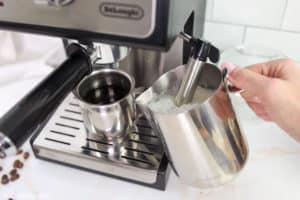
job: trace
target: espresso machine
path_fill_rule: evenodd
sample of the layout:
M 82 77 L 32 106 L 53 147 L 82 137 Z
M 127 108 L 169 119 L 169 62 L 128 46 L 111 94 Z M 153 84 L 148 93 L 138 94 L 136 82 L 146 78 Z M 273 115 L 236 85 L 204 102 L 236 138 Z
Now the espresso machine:
M 30 136 L 33 150 L 37 158 L 93 172 L 162 190 L 165 189 L 170 169 L 162 142 L 143 115 L 139 116 L 135 122 L 136 129 L 129 134 L 128 138 L 122 145 L 122 150 L 117 158 L 110 157 L 111 143 L 104 138 L 95 138 L 87 136 L 78 100 L 72 92 L 78 83 L 87 75 L 100 69 L 107 68 L 121 69 L 129 74 L 134 78 L 136 95 L 147 88 L 165 72 L 175 67 L 186 63 L 190 54 L 190 48 L 188 42 L 176 39 L 181 30 L 192 36 L 201 37 L 203 30 L 206 2 L 204 0 L 101 0 L 0 0 L 0 29 L 53 36 L 62 38 L 68 56 L 67 60 L 44 80 L 7 113 L 0 119 L 0 150 L 2 157 L 15 153 Z

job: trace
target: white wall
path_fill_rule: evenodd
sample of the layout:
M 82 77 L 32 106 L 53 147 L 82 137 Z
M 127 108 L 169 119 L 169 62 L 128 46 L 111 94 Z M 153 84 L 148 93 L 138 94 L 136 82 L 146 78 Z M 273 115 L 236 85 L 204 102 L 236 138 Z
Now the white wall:
M 207 0 L 207 8 L 205 28 L 204 38 L 211 41 L 216 45 L 223 50 L 240 44 L 257 44 L 279 50 L 288 56 L 296 60 L 300 61 L 300 0 Z

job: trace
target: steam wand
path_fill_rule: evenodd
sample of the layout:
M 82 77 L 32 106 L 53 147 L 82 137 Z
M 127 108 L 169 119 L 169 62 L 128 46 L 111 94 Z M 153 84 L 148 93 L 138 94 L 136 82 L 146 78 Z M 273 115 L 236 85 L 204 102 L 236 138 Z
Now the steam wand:
M 212 62 L 217 63 L 220 57 L 220 53 L 218 49 L 210 43 L 191 36 L 183 32 L 179 33 L 179 37 L 189 44 L 192 48 L 191 54 L 187 64 L 187 71 L 182 81 L 178 92 L 174 100 L 176 105 L 178 107 L 191 102 L 194 96 L 195 91 L 197 87 L 198 83 L 199 76 L 201 72 L 202 66 L 206 63 L 208 58 Z

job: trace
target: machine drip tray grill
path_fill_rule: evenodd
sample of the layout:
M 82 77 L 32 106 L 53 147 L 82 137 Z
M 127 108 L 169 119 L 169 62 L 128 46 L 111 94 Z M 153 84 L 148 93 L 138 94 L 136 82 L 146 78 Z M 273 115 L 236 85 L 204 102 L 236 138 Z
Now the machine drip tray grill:
M 86 170 L 95 172 L 144 185 L 164 190 L 168 176 L 168 162 L 164 153 L 162 144 L 160 140 L 152 130 L 147 120 L 143 117 L 136 120 L 136 126 L 129 134 L 120 146 L 113 145 L 103 136 L 94 136 L 88 135 L 84 126 L 84 122 L 80 110 L 79 101 L 71 93 L 59 107 L 42 131 L 31 140 L 31 144 L 37 158 L 39 158 L 64 164 Z

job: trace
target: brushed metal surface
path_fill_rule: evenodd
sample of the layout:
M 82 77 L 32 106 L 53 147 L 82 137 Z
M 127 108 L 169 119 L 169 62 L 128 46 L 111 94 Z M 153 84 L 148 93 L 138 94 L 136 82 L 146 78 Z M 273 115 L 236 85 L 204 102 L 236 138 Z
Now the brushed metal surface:
M 135 130 L 129 133 L 128 137 L 124 142 L 122 146 L 116 148 L 108 141 L 103 137 L 99 136 L 95 137 L 88 136 L 83 123 L 83 119 L 79 105 L 79 100 L 75 98 L 73 94 L 70 94 L 54 114 L 46 126 L 33 142 L 33 147 L 40 157 L 72 165 L 91 170 L 145 183 L 153 183 L 156 181 L 157 173 L 161 160 L 164 154 L 163 147 L 159 138 L 154 133 L 150 127 L 147 120 L 143 118 L 136 121 L 136 126 Z
M 179 89 L 177 94 L 175 98 L 175 102 L 177 106 L 181 106 L 181 105 L 189 103 L 192 101 L 195 91 L 197 87 L 197 81 L 199 80 L 199 76 L 201 72 L 202 66 L 206 63 L 198 59 L 190 58 L 189 63 L 188 61 L 187 68 L 188 68 L 186 73 L 182 80 L 182 82 Z
M 222 73 L 216 66 L 206 63 L 202 68 L 199 79 L 197 90 L 199 96 L 195 95 L 191 104 L 185 105 L 180 107 L 176 107 L 173 101 L 174 107 L 168 107 L 176 95 L 181 83 L 183 77 L 187 70 L 187 66 L 180 66 L 172 70 L 165 74 L 156 81 L 152 87 L 147 90 L 138 97 L 136 102 L 144 111 L 152 126 L 160 136 L 167 152 L 170 161 L 180 179 L 187 184 L 201 188 L 208 188 L 221 185 L 227 183 L 236 177 L 246 164 L 248 156 L 248 146 L 242 130 L 232 106 L 227 87 L 223 84 Z M 170 101 L 158 101 L 167 95 Z
M 180 39 L 175 40 L 169 51 L 165 52 L 144 49 L 132 48 L 121 46 L 111 45 L 100 43 L 92 43 L 88 45 L 81 44 L 78 40 L 69 39 L 64 41 L 66 46 L 67 46 L 73 43 L 78 44 L 90 52 L 94 70 L 97 70 L 105 68 L 111 68 L 120 69 L 126 72 L 134 78 L 136 87 L 141 88 L 141 87 L 146 88 L 150 87 L 161 75 L 177 66 L 181 65 L 183 61 L 183 41 Z
M 132 128 L 136 113 L 136 107 L 134 101 L 134 90 L 135 86 L 134 81 L 126 72 L 116 69 L 101 69 L 92 73 L 84 78 L 77 86 L 74 93 L 77 98 L 80 99 L 80 105 L 83 116 L 85 126 L 88 131 L 88 134 L 105 135 L 108 140 L 117 143 L 122 142 Z M 92 91 L 102 88 L 108 87 L 110 86 L 116 86 L 124 91 L 126 91 L 120 99 L 104 104 L 91 102 L 87 99 L 86 94 Z M 111 89 L 108 93 L 115 93 Z
M 183 61 L 183 42 L 181 39 L 177 39 L 172 46 L 168 52 L 164 52 L 142 49 L 138 49 L 134 48 L 129 52 L 128 56 L 119 62 L 118 68 L 125 71 L 131 75 L 135 79 L 136 87 L 142 87 L 147 88 L 151 86 L 161 75 L 177 66 L 181 65 Z
M 34 0 L 3 0 L 3 6 L 1 8 L 0 17 L 1 21 L 48 26 L 58 28 L 89 31 L 98 33 L 109 34 L 119 36 L 126 36 L 136 38 L 146 38 L 153 33 L 155 25 L 157 0 L 138 0 L 140 1 L 132 0 L 109 0 L 111 1 L 101 0 L 89 0 L 88 2 L 81 0 L 77 0 L 67 5 L 61 7 L 53 6 L 50 4 Z M 112 16 L 104 15 L 101 12 L 102 5 L 107 4 L 108 1 L 111 4 L 112 14 L 115 12 L 116 14 L 121 13 L 121 16 Z M 143 15 L 137 19 L 130 18 L 131 14 L 135 9 L 140 10 Z M 113 11 L 118 8 L 120 11 Z M 121 5 L 126 7 L 117 7 Z

